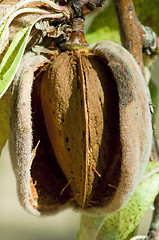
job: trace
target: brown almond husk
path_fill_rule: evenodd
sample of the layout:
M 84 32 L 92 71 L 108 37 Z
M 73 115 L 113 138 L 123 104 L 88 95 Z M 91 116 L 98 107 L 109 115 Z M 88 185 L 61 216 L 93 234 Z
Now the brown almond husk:
M 152 134 L 151 115 L 149 107 L 150 101 L 149 92 L 139 67 L 133 57 L 123 48 L 111 42 L 101 42 L 85 50 L 79 49 L 67 50 L 57 54 L 45 72 L 44 65 L 50 61 L 45 57 L 32 53 L 26 54 L 14 82 L 11 101 L 10 140 L 10 147 L 11 157 L 17 180 L 18 192 L 21 203 L 28 210 L 36 214 L 54 214 L 67 207 L 72 207 L 90 214 L 107 214 L 115 211 L 122 207 L 129 199 L 142 176 L 150 156 L 152 140 Z

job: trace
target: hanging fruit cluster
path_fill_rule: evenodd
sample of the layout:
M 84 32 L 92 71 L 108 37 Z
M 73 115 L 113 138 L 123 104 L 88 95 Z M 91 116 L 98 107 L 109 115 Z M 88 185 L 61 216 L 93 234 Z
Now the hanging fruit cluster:
M 17 181 L 19 198 L 22 204 L 27 210 L 37 214 L 55 213 L 70 206 L 81 211 L 91 214 L 106 214 L 118 210 L 128 201 L 143 174 L 151 153 L 152 131 L 150 107 L 151 102 L 148 89 L 139 66 L 131 54 L 122 47 L 112 42 L 100 42 L 90 46 L 86 41 L 84 35 L 84 21 L 86 15 L 102 3 L 94 1 L 68 1 L 65 5 L 65 15 L 60 19 L 50 20 L 48 16 L 37 22 L 35 26 L 39 38 L 31 37 L 13 83 L 11 94 L 10 134 L 9 141 L 11 158 Z

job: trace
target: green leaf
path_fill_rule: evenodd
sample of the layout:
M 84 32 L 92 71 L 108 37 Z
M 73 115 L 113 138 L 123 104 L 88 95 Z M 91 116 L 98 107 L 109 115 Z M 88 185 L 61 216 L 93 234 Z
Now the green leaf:
M 0 97 L 3 95 L 8 88 L 12 81 L 15 75 L 17 69 L 19 65 L 25 49 L 30 31 L 31 26 L 29 26 L 19 31 L 15 36 L 4 57 L 0 65 Z
M 124 208 L 117 212 L 106 216 L 103 220 L 98 217 L 91 217 L 82 215 L 81 219 L 80 228 L 77 237 L 78 240 L 83 240 L 81 239 L 90 240 L 88 239 L 97 240 L 124 240 L 128 237 L 131 232 L 133 232 L 136 227 L 139 223 L 141 219 L 150 207 L 154 200 L 159 190 L 159 173 L 156 173 L 151 176 L 147 178 L 137 186 L 136 190 L 131 198 Z M 159 163 L 153 163 L 149 162 L 146 170 L 146 174 L 159 167 Z M 94 231 L 89 229 L 94 228 Z M 101 219 L 101 224 L 99 223 Z

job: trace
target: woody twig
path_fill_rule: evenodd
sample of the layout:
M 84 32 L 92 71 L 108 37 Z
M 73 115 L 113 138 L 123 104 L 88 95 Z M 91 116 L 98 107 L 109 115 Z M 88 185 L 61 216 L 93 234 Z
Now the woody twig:
M 136 15 L 134 7 L 132 0 L 111 0 L 113 1 L 117 16 L 119 27 L 122 45 L 132 54 L 141 68 L 141 69 L 144 75 L 143 53 L 144 51 L 145 53 L 150 55 L 155 53 L 158 47 L 158 39 L 155 33 L 148 27 L 146 27 L 142 26 Z
M 159 238 L 159 231 L 158 233 L 157 229 L 159 225 L 159 194 L 158 194 L 155 200 L 154 205 L 155 209 L 153 215 L 151 223 L 148 234 L 146 240 L 158 240 Z

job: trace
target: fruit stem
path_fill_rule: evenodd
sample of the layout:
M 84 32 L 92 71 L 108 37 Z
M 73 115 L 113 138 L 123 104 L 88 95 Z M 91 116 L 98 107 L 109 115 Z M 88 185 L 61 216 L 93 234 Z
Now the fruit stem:
M 64 49 L 80 48 L 87 47 L 89 45 L 86 40 L 85 38 L 84 31 L 84 19 L 80 17 L 76 18 L 75 17 L 72 21 L 71 27 L 71 31 L 70 35 L 66 41 L 59 45 Z
M 85 38 L 84 31 L 84 19 L 80 18 L 75 18 L 73 21 L 72 30 L 73 30 L 71 34 L 69 42 L 76 45 L 88 45 L 88 44 Z
M 85 17 L 97 7 L 103 6 L 102 5 L 105 0 L 70 0 L 68 3 L 67 7 L 70 9 L 70 13 L 72 13 L 72 27 L 71 25 L 72 30 L 69 39 L 63 44 L 61 45 L 64 47 L 74 47 L 87 46 L 89 45 L 86 40 L 84 34 L 84 25 Z

